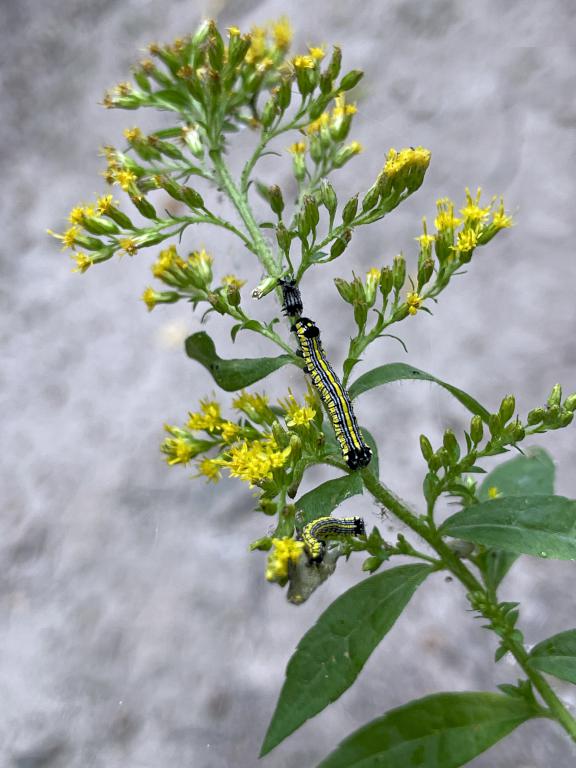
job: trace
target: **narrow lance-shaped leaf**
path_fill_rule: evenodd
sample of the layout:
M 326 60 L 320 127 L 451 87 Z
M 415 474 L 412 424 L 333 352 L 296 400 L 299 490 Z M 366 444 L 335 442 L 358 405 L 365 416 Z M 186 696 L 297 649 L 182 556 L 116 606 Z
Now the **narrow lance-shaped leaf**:
M 362 494 L 363 486 L 360 476 L 356 474 L 351 474 L 327 481 L 305 494 L 296 501 L 296 507 L 301 513 L 302 526 L 303 525 L 317 518 L 330 515 L 334 509 L 347 499 L 355 495 Z
M 315 715 L 340 696 L 354 681 L 374 649 L 390 629 L 407 604 L 416 589 L 433 569 L 429 566 L 417 564 L 400 566 L 368 578 L 345 593 L 333 602 L 301 640 L 287 667 L 286 678 L 278 703 L 263 744 L 261 756 L 266 754 L 308 719 Z
M 512 496 L 492 500 L 467 508 L 449 518 L 440 528 L 441 534 L 488 546 L 492 546 L 516 553 L 559 559 L 576 559 L 576 502 L 560 496 L 538 496 L 516 497 Z
M 354 398 L 376 387 L 392 382 L 402 380 L 417 380 L 428 381 L 438 384 L 449 392 L 472 413 L 481 417 L 483 421 L 488 422 L 489 412 L 477 401 L 467 393 L 437 378 L 426 372 L 404 363 L 390 363 L 376 368 L 360 376 L 349 388 L 350 397 Z
M 576 684 L 576 629 L 562 632 L 543 641 L 532 648 L 529 660 L 530 666 L 543 672 L 553 675 L 558 678 Z
M 488 692 L 436 693 L 392 710 L 358 730 L 341 743 L 335 751 L 319 764 L 318 768 L 440 768 L 458 768 L 486 750 L 525 721 L 541 714 L 523 699 Z
M 252 384 L 264 378 L 281 367 L 293 362 L 293 358 L 289 355 L 282 355 L 270 358 L 228 359 L 222 359 L 217 355 L 214 343 L 208 334 L 204 332 L 198 332 L 186 338 L 185 347 L 187 355 L 201 364 L 211 373 L 216 383 L 225 391 L 236 391 Z
M 490 497 L 490 489 L 495 489 L 500 497 L 538 495 L 552 495 L 554 490 L 555 466 L 550 456 L 543 449 L 534 447 L 528 449 L 526 455 L 516 457 L 501 464 L 486 476 L 479 489 L 478 496 L 480 501 L 487 501 Z M 482 555 L 485 563 L 484 569 L 486 585 L 495 591 L 518 557 L 516 553 L 504 551 L 496 548 L 490 548 Z

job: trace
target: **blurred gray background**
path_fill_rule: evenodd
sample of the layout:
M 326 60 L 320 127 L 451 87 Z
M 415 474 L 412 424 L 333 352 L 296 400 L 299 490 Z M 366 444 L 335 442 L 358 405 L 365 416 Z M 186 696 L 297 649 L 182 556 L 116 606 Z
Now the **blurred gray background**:
M 168 41 L 191 30 L 207 14 L 245 29 L 290 13 L 298 44 L 341 43 L 347 66 L 365 69 L 354 136 L 365 145 L 364 155 L 333 178 L 343 197 L 370 186 L 388 148 L 421 144 L 432 149 L 432 165 L 422 189 L 387 220 L 358 235 L 343 259 L 310 275 L 302 289 L 332 359 L 340 366 L 352 317 L 339 304 L 332 277 L 387 264 L 400 249 L 413 261 L 421 215 L 433 218 L 436 197 L 450 195 L 460 201 L 465 185 L 504 195 L 518 225 L 476 253 L 467 275 L 454 282 L 431 317 L 422 313 L 401 326 L 410 354 L 388 339 L 373 348 L 363 367 L 404 359 L 468 390 L 493 410 L 507 392 L 515 392 L 520 413 L 544 402 L 554 382 L 576 391 L 574 335 L 576 263 L 574 252 L 576 84 L 575 10 L 572 0 L 545 3 L 439 0 L 264 2 L 201 2 L 134 0 L 0 0 L 2 215 L 1 276 L 2 526 L 0 540 L 0 765 L 10 768 L 253 768 L 283 679 L 284 668 L 298 640 L 336 596 L 361 578 L 360 557 L 345 565 L 300 609 L 287 604 L 281 590 L 263 580 L 264 555 L 248 552 L 248 542 L 268 531 L 268 521 L 252 512 L 252 495 L 245 487 L 227 481 L 215 488 L 190 479 L 191 471 L 167 468 L 158 451 L 164 422 L 179 423 L 214 386 L 207 374 L 183 355 L 182 339 L 202 326 L 187 306 L 161 307 L 149 315 L 138 298 L 151 279 L 152 250 L 77 274 L 44 229 L 62 231 L 69 208 L 104 191 L 98 146 L 122 143 L 121 128 L 138 123 L 149 129 L 163 124 L 164 116 L 105 111 L 98 105 L 106 88 L 124 79 L 150 40 Z M 494 640 L 467 611 L 462 588 L 437 574 L 418 591 L 407 611 L 372 657 L 353 689 L 274 751 L 262 764 L 271 768 L 311 768 L 347 733 L 393 706 L 438 690 L 490 690 L 520 673 L 507 659 L 493 666 Z M 437 441 L 444 428 L 464 429 L 467 415 L 442 389 L 407 381 L 381 390 L 358 405 L 359 417 L 380 439 L 381 476 L 411 503 L 419 504 L 424 466 L 417 449 L 420 431 Z M 505 583 L 504 596 L 523 601 L 521 625 L 530 643 L 575 624 L 574 564 L 521 559 Z M 476 768 L 569 768 L 576 753 L 555 725 L 533 721 L 473 763 Z M 190 248 L 204 246 L 215 254 L 217 276 L 234 270 L 258 280 L 261 273 L 232 239 L 200 229 L 186 240 Z M 539 440 L 558 461 L 558 493 L 576 494 L 574 431 L 570 429 Z M 303 391 L 298 372 L 266 382 L 269 392 Z M 290 196 L 290 174 L 276 162 L 261 165 L 261 177 L 280 182 Z M 236 354 L 276 354 L 272 348 L 240 334 Z M 207 323 L 224 353 L 231 353 L 226 322 L 218 318 Z M 345 508 L 377 524 L 381 513 L 365 498 Z M 253 310 L 264 318 L 278 311 L 271 298 Z M 574 690 L 558 684 L 563 700 L 576 705 Z M 253 138 L 240 136 L 240 149 Z

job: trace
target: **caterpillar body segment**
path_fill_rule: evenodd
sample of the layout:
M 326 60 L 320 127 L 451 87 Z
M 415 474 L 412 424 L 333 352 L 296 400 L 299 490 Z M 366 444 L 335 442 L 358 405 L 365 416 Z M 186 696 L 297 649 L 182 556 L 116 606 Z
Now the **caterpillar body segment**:
M 372 456 L 372 451 L 364 441 L 357 422 L 349 395 L 331 366 L 327 360 L 320 341 L 320 332 L 314 321 L 301 316 L 291 328 L 295 333 L 306 365 L 305 372 L 309 374 L 325 405 L 334 428 L 335 434 L 343 455 L 350 469 L 357 469 L 368 465 Z
M 304 526 L 302 536 L 306 552 L 311 562 L 320 563 L 324 557 L 327 541 L 344 537 L 361 535 L 365 534 L 364 520 L 359 517 L 349 517 L 343 518 L 321 517 Z
M 300 291 L 294 279 L 287 280 L 280 278 L 278 283 L 282 290 L 283 296 L 283 303 L 282 308 L 285 315 L 291 317 L 298 317 L 302 314 L 303 306 Z

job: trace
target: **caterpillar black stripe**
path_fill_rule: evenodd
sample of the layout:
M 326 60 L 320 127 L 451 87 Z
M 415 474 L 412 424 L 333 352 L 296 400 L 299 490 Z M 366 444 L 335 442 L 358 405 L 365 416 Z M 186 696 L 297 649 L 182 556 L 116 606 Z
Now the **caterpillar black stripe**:
M 302 533 L 302 539 L 309 558 L 312 562 L 320 563 L 323 559 L 327 541 L 344 536 L 353 536 L 365 534 L 365 527 L 363 519 L 359 517 L 349 517 L 343 518 L 321 517 L 304 526 Z
M 303 306 L 300 291 L 294 279 L 287 280 L 283 279 L 279 279 L 278 281 L 283 293 L 283 303 L 282 308 L 285 315 L 291 317 L 298 317 L 302 314 Z
M 313 384 L 318 391 L 327 409 L 344 458 L 351 469 L 357 469 L 368 465 L 372 456 L 372 451 L 362 438 L 349 395 L 327 360 L 321 344 L 319 330 L 312 320 L 302 317 L 291 328 L 296 334 L 302 355 L 306 365 L 306 372 L 310 374 Z

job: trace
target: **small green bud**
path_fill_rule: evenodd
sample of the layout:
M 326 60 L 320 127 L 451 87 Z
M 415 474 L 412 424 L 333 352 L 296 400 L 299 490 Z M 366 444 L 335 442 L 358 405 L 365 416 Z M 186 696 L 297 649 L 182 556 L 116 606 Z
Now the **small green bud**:
M 560 405 L 554 405 L 547 408 L 544 417 L 544 423 L 546 426 L 555 427 L 558 420 L 560 416 Z
M 290 443 L 289 441 L 290 451 L 290 458 L 293 463 L 297 462 L 301 458 L 302 452 L 302 442 L 299 436 L 292 433 L 290 437 Z
M 272 539 L 269 537 L 263 537 L 253 541 L 250 545 L 249 550 L 252 551 L 258 550 L 261 551 L 269 551 L 272 546 Z M 270 515 L 274 515 L 276 512 L 276 505 L 271 501 L 267 500 L 263 500 L 259 505 L 259 509 L 266 514 Z M 264 501 L 268 502 L 275 508 L 271 512 L 264 509 L 263 504 Z
M 335 240 L 331 247 L 330 254 L 330 259 L 338 258 L 344 251 L 347 247 L 351 239 L 352 235 L 351 230 L 347 229 Z
M 281 449 L 285 449 L 288 445 L 290 441 L 290 437 L 288 432 L 283 428 L 279 421 L 274 421 L 272 425 L 272 433 L 276 442 Z
M 333 80 L 329 73 L 325 72 L 326 73 L 321 73 L 319 82 L 320 88 L 321 93 L 327 95 L 331 93 L 332 89 Z M 318 117 L 320 113 L 316 116 Z
M 297 216 L 297 224 L 298 234 L 301 240 L 305 240 L 310 232 L 310 219 L 306 215 L 305 210 L 301 210 Z
M 433 449 L 431 444 L 428 438 L 423 434 L 421 434 L 419 440 L 420 438 L 420 446 L 421 450 L 424 460 L 428 462 L 433 455 Z
M 348 201 L 344 207 L 342 214 L 342 218 L 344 225 L 350 225 L 355 218 L 358 207 L 358 195 L 356 195 Z
M 383 297 L 386 298 L 389 294 L 393 288 L 394 280 L 393 270 L 389 267 L 385 267 L 381 270 L 380 283 L 380 290 Z
M 396 291 L 400 291 L 405 282 L 406 274 L 406 261 L 402 255 L 398 255 L 394 257 L 393 264 L 393 286 Z
M 229 304 L 233 307 L 238 307 L 241 302 L 241 298 L 240 291 L 238 286 L 232 285 L 228 285 L 226 297 Z
M 322 142 L 317 135 L 311 135 L 309 142 L 309 153 L 312 160 L 317 164 L 321 162 L 323 155 L 323 147 Z
M 363 301 L 359 302 L 355 302 L 353 306 L 354 313 L 354 317 L 355 321 L 359 328 L 363 328 L 365 325 L 367 320 L 368 310 L 367 304 Z
M 292 90 L 291 92 L 292 79 L 287 78 L 283 78 L 277 87 L 275 95 L 276 95 L 277 102 L 281 110 L 284 111 L 290 106 Z
M 559 419 L 559 423 L 560 427 L 566 427 L 572 422 L 574 415 L 573 411 L 568 411 L 570 410 L 563 409 L 560 415 Z
M 564 403 L 564 408 L 572 412 L 576 410 L 576 393 L 569 395 L 566 399 Z
M 369 556 L 362 564 L 362 571 L 372 573 L 376 571 L 382 564 L 384 562 L 383 559 L 377 556 Z
M 362 70 L 350 70 L 342 79 L 339 86 L 339 91 L 346 91 L 350 90 L 355 87 L 362 78 L 364 74 Z
M 380 189 L 377 185 L 373 185 L 368 191 L 362 200 L 362 211 L 366 212 L 374 208 L 377 204 L 379 200 L 380 196 Z
M 277 287 L 278 281 L 276 277 L 266 277 L 252 292 L 252 297 L 256 299 L 261 299 Z
M 428 460 L 428 466 L 431 472 L 435 473 L 440 469 L 443 463 L 442 459 L 442 455 L 439 450 L 431 456 Z
M 542 422 L 546 414 L 546 410 L 542 407 L 538 407 L 533 409 L 528 413 L 527 420 L 528 425 L 533 426 Z
M 523 440 L 525 436 L 525 430 L 523 426 L 518 419 L 514 423 L 510 424 L 508 428 L 511 436 L 514 442 L 519 442 Z
M 470 429 L 470 436 L 473 444 L 478 445 L 482 441 L 483 437 L 484 428 L 483 427 L 483 421 L 479 415 L 474 415 L 471 420 Z
M 330 218 L 334 216 L 337 206 L 337 197 L 333 187 L 327 179 L 323 179 L 321 187 L 321 201 L 328 211 Z
M 354 141 L 338 150 L 333 160 L 333 164 L 335 168 L 341 168 L 353 157 L 362 151 L 362 147 L 360 143 L 356 141 Z
M 276 228 L 276 236 L 278 244 L 280 248 L 285 254 L 289 254 L 292 239 L 289 232 L 281 222 Z
M 195 190 L 189 187 L 182 187 L 182 199 L 189 207 L 193 209 L 204 209 L 204 201 L 201 195 Z
M 270 98 L 264 106 L 260 119 L 261 124 L 265 128 L 269 128 L 272 124 L 277 113 L 277 105 L 274 98 Z
M 133 230 L 134 226 L 132 222 L 128 216 L 116 207 L 111 205 L 106 210 L 105 215 L 111 219 L 117 224 L 124 229 Z
M 515 399 L 513 395 L 509 395 L 504 397 L 501 403 L 499 410 L 499 418 L 502 424 L 507 423 L 514 414 L 515 408 Z
M 159 175 L 155 177 L 156 184 L 170 195 L 174 199 L 180 201 L 183 199 L 182 188 L 174 179 L 169 176 Z
M 308 195 L 304 197 L 304 214 L 311 230 L 315 231 L 316 228 L 319 222 L 319 215 L 318 204 L 314 196 Z
M 334 46 L 332 55 L 331 60 L 326 71 L 330 78 L 333 80 L 339 75 L 341 67 L 341 63 L 342 57 L 341 50 L 338 46 Z
M 193 156 L 199 159 L 203 157 L 204 153 L 204 149 L 198 129 L 196 125 L 190 125 L 184 127 L 182 130 L 182 135 L 186 144 Z
M 348 303 L 352 303 L 354 294 L 354 292 L 352 284 L 340 278 L 335 278 L 334 282 L 339 293 L 344 300 Z
M 449 457 L 451 464 L 456 464 L 460 456 L 460 447 L 454 433 L 450 430 L 446 430 L 443 437 L 443 445 Z
M 281 190 L 278 185 L 274 185 L 269 187 L 269 199 L 270 205 L 273 211 L 276 215 L 280 217 L 284 209 L 284 202 Z
M 154 207 L 146 198 L 142 196 L 138 197 L 134 196 L 131 196 L 131 201 L 140 213 L 146 218 L 153 220 L 157 220 L 157 215 L 156 211 Z
M 191 42 L 192 46 L 196 48 L 202 45 L 206 40 L 210 32 L 210 27 L 214 22 L 207 20 L 200 25 L 192 37 Z
M 434 271 L 434 263 L 432 259 L 426 258 L 420 265 L 418 269 L 418 290 L 421 290 L 422 287 L 428 283 Z
M 114 222 L 104 218 L 95 216 L 83 216 L 82 225 L 89 233 L 97 235 L 112 234 L 116 234 L 119 232 L 119 228 Z
M 490 414 L 488 424 L 491 435 L 496 438 L 501 435 L 502 429 L 502 424 L 498 414 Z
M 561 402 L 562 393 L 562 389 L 560 384 L 555 384 L 547 401 L 547 405 L 551 407 L 554 406 L 559 406 Z
M 324 92 L 324 95 L 320 96 L 311 106 L 308 111 L 308 114 L 311 120 L 316 120 L 325 110 L 332 98 Z M 321 78 L 321 84 L 323 79 Z

